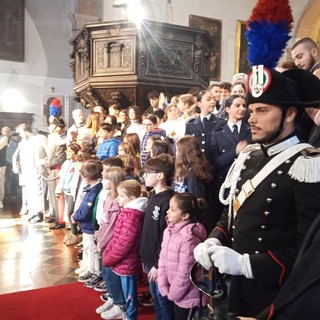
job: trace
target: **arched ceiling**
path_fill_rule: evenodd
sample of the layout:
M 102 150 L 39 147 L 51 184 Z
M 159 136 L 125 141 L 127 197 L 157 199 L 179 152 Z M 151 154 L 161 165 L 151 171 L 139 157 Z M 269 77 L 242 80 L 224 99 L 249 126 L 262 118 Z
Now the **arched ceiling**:
M 309 37 L 313 39 L 320 47 L 320 0 L 310 0 L 306 6 L 305 9 L 295 30 L 295 38 L 298 39 L 305 37 Z

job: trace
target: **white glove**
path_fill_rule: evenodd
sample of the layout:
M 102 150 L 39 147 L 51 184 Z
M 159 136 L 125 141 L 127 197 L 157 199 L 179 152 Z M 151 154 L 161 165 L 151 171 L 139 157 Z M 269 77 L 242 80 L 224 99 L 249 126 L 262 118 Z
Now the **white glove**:
M 214 238 L 210 238 L 205 241 L 206 242 L 201 243 L 195 247 L 194 252 L 194 256 L 195 260 L 199 263 L 207 270 L 209 270 L 213 265 L 213 263 L 210 257 L 212 253 L 212 248 L 216 246 L 221 245 L 221 243 L 218 239 Z
M 249 255 L 245 254 L 242 255 L 238 253 L 230 248 L 221 246 L 216 246 L 211 248 L 212 252 L 211 259 L 216 267 L 218 268 L 220 273 L 238 276 L 236 275 L 242 275 L 249 279 L 254 279 L 250 262 Z

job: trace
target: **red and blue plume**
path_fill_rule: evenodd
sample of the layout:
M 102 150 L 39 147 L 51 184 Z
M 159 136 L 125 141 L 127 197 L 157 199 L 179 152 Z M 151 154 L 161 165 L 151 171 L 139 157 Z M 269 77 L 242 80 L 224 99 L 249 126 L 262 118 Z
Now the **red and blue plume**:
M 257 4 L 253 10 L 251 15 L 247 22 L 247 27 L 246 36 L 248 43 L 248 59 L 251 66 L 259 65 L 263 65 L 269 69 L 274 69 L 277 65 L 279 60 L 283 54 L 287 43 L 290 38 L 289 34 L 293 26 L 293 19 L 290 5 L 288 0 L 258 0 Z
M 56 98 L 54 98 L 50 104 L 49 111 L 51 116 L 58 117 L 60 114 L 60 109 L 61 107 L 60 100 Z

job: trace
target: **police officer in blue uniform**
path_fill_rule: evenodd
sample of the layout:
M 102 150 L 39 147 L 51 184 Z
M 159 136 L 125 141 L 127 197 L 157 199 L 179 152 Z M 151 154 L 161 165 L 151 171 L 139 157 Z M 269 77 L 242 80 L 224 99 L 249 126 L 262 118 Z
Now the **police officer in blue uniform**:
M 202 150 L 209 161 L 210 161 L 211 135 L 213 131 L 221 127 L 226 123 L 226 119 L 218 118 L 212 113 L 215 107 L 216 102 L 213 96 L 210 91 L 204 90 L 198 94 L 197 99 L 197 104 L 201 111 L 200 115 L 197 119 L 192 120 L 186 124 L 186 134 L 191 135 L 196 137 L 201 145 Z
M 247 111 L 245 98 L 239 95 L 232 95 L 226 100 L 225 107 L 227 115 L 227 123 L 212 133 L 211 138 L 211 148 L 210 157 L 212 161 L 214 169 L 214 177 L 211 188 L 211 208 L 213 209 L 214 215 L 213 219 L 214 225 L 219 219 L 223 211 L 224 207 L 222 203 L 219 200 L 218 194 L 221 186 L 224 181 L 228 171 L 233 162 L 241 151 L 242 151 L 251 140 L 251 132 L 249 124 L 245 118 Z

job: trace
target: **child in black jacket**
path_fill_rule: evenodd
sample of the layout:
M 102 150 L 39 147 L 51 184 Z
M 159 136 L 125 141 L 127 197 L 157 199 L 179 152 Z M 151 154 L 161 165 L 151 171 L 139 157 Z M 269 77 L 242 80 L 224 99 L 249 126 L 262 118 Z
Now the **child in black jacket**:
M 173 176 L 174 165 L 171 157 L 165 153 L 149 159 L 144 166 L 144 176 L 146 187 L 151 187 L 155 190 L 149 198 L 145 215 L 141 239 L 140 252 L 141 259 L 148 277 L 150 292 L 153 298 L 155 310 L 157 318 L 169 320 L 174 319 L 173 303 L 166 298 L 161 296 L 156 282 L 157 278 L 158 261 L 161 248 L 162 239 L 164 230 L 167 226 L 165 219 L 167 211 L 169 207 L 169 202 L 174 193 L 169 187 Z

